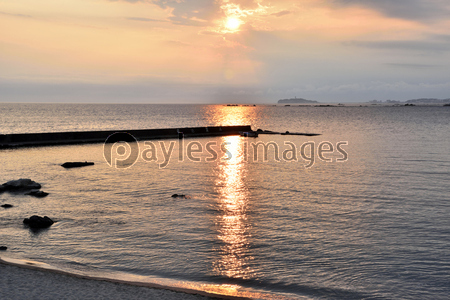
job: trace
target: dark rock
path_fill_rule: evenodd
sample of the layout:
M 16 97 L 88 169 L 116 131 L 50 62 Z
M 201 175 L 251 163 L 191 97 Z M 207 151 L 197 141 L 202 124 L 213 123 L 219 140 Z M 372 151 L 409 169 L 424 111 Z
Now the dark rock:
M 43 191 L 37 190 L 33 190 L 27 193 L 24 194 L 26 195 L 30 195 L 35 197 L 40 198 L 46 197 L 49 193 Z
M 5 246 L 0 246 L 0 251 L 6 251 L 7 249 L 7 247 Z
M 12 180 L 7 182 L 2 185 L 2 191 L 12 191 L 25 190 L 40 189 L 41 185 L 38 183 L 29 179 L 19 179 L 17 180 Z
M 31 228 L 47 228 L 54 224 L 54 221 L 50 219 L 50 218 L 46 216 L 42 217 L 35 215 L 34 215 L 29 218 L 25 218 L 23 221 L 23 223 L 27 225 Z
M 94 162 L 65 162 L 67 163 L 63 163 L 61 166 L 65 168 L 71 168 L 82 167 L 87 166 L 94 165 Z
M 182 194 L 174 194 L 170 197 L 175 198 L 187 198 L 187 196 Z
M 11 208 L 14 206 L 10 204 L 4 204 L 0 206 L 4 208 L 6 209 L 7 208 Z

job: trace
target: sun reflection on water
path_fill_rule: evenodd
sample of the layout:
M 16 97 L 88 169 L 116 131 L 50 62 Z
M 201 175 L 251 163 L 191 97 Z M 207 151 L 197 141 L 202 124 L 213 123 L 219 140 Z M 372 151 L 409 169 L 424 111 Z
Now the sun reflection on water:
M 206 108 L 205 115 L 209 122 L 215 126 L 223 126 L 246 125 L 251 125 L 259 117 L 258 114 L 260 111 L 260 107 L 250 106 L 235 106 L 215 105 L 213 106 L 209 106 Z
M 255 272 L 251 267 L 249 263 L 253 258 L 249 252 L 249 242 L 251 226 L 248 219 L 249 199 L 248 189 L 245 182 L 246 172 L 247 172 L 243 154 L 243 143 L 241 137 L 237 136 L 222 137 L 222 142 L 227 143 L 228 151 L 233 154 L 232 159 L 226 160 L 226 154 L 218 164 L 217 169 L 216 188 L 219 196 L 217 201 L 220 213 L 216 218 L 215 223 L 218 233 L 217 237 L 220 242 L 220 246 L 217 250 L 218 254 L 218 259 L 213 263 L 213 269 L 215 274 L 231 278 L 237 278 L 248 279 L 255 276 Z
M 247 168 L 244 153 L 244 139 L 239 136 L 227 136 L 221 138 L 221 142 L 232 155 L 225 153 L 221 159 L 217 160 L 216 170 L 215 187 L 218 196 L 216 202 L 219 212 L 215 218 L 214 223 L 219 245 L 215 250 L 216 256 L 213 266 L 213 274 L 229 278 L 235 278 L 248 279 L 256 276 L 256 272 L 251 266 L 251 262 L 254 258 L 250 252 L 251 224 L 248 218 L 249 204 L 249 192 L 246 184 Z M 250 125 L 257 114 L 257 108 L 246 106 L 217 106 L 210 106 L 205 115 L 216 125 L 228 126 L 233 125 Z

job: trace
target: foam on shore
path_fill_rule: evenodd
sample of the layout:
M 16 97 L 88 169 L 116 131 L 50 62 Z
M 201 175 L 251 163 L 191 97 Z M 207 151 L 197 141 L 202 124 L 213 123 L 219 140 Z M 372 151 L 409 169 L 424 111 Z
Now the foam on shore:
M 250 299 L 254 298 L 226 295 L 236 290 L 232 286 L 216 285 L 205 285 L 205 290 L 189 288 L 188 282 L 185 287 L 170 286 L 146 281 L 138 281 L 139 276 L 131 276 L 125 280 L 116 278 L 112 276 L 95 276 L 73 273 L 59 269 L 44 263 L 0 257 L 0 299 L 46 299 L 50 298 L 57 299 L 160 299 L 164 300 L 181 299 Z M 258 293 L 254 293 L 255 298 L 259 298 Z

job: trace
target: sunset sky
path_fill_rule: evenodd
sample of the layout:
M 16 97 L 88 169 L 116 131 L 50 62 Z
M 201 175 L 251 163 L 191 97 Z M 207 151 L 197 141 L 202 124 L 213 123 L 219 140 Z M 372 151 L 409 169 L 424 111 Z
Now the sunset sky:
M 426 97 L 435 98 L 450 98 L 450 2 L 446 0 L 302 0 L 295 1 L 235 0 L 42 0 L 0 0 L 0 102 L 92 102 L 153 103 L 214 103 L 229 102 L 252 103 L 273 103 L 282 98 L 298 97 L 325 102 L 358 102 L 389 99 L 404 100 Z

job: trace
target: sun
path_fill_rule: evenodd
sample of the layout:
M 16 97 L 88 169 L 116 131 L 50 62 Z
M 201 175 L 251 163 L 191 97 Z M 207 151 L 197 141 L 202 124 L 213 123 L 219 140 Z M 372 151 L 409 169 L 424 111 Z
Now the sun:
M 239 28 L 241 24 L 241 20 L 237 19 L 239 18 L 229 17 L 226 21 L 225 26 L 227 29 L 231 31 L 235 31 Z

